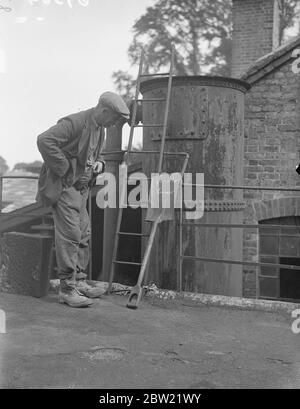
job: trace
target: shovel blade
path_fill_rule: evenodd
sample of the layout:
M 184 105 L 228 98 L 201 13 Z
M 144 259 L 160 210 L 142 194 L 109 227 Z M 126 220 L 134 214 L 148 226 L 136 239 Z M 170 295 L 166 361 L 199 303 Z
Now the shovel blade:
M 174 218 L 174 209 L 162 208 L 148 208 L 145 219 L 147 220 L 145 221 L 150 221 L 155 222 L 153 221 L 159 220 L 159 222 L 166 220 L 173 220 Z
M 137 285 L 134 287 L 133 287 L 129 296 L 126 307 L 130 309 L 137 309 L 140 299 L 141 299 L 143 290 L 141 286 Z
M 160 222 L 167 220 L 174 220 L 175 212 L 174 205 L 175 207 L 174 194 L 174 190 L 173 190 L 169 192 L 162 192 L 160 189 L 159 194 L 159 207 L 155 207 L 155 208 L 150 205 L 152 204 L 151 200 L 149 201 L 146 216 L 146 221 L 151 221 L 153 222 L 158 220 Z M 164 203 L 169 204 L 169 207 L 165 207 L 162 205 L 166 204 Z M 166 201 L 166 198 L 170 200 Z

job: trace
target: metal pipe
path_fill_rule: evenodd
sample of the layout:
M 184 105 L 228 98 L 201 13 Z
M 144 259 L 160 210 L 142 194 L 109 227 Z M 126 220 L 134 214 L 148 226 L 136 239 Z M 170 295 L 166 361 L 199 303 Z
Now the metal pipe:
M 184 227 L 185 226 L 191 226 L 212 227 L 219 227 L 223 228 L 227 227 L 240 228 L 256 228 L 260 229 L 271 228 L 279 228 L 293 229 L 297 228 L 300 229 L 300 226 L 285 225 L 281 225 L 261 224 L 244 224 L 216 223 L 204 223 L 206 224 L 197 223 L 183 222 Z
M 26 175 L 28 176 L 22 175 L 18 176 L 14 175 L 2 175 L 4 176 L 0 176 L 1 181 L 3 179 L 34 179 L 38 180 L 39 178 L 39 176 L 30 176 Z
M 189 260 L 200 261 L 218 263 L 231 264 L 244 265 L 260 267 L 260 266 L 275 267 L 279 267 L 287 269 L 296 270 L 300 270 L 300 266 L 282 264 L 274 263 L 259 262 L 241 261 L 233 260 L 217 259 L 205 257 L 193 256 L 182 256 L 182 259 L 187 259 Z
M 189 158 L 189 154 L 185 152 L 164 152 L 164 155 L 183 156 L 185 156 Z M 135 151 L 132 153 L 137 154 L 146 154 L 144 153 L 151 154 L 160 154 L 160 152 L 158 151 L 146 150 L 142 150 L 144 151 Z M 127 152 L 127 150 L 119 150 L 115 151 L 103 152 L 102 155 L 106 155 L 113 154 L 123 153 L 123 154 Z
M 172 44 L 171 53 L 171 59 L 169 73 L 167 91 L 166 103 L 164 119 L 163 128 L 163 132 L 161 140 L 160 152 L 158 168 L 158 173 L 161 173 L 164 153 L 166 136 L 168 120 L 170 104 L 171 93 L 172 79 L 173 74 L 174 56 L 174 47 Z
M 202 185 L 190 183 L 186 183 L 183 185 L 187 186 L 191 186 L 195 187 L 198 186 L 206 188 L 228 189 L 235 189 L 254 190 L 260 190 L 279 191 L 299 191 L 300 193 L 300 188 L 294 187 L 295 188 L 275 187 L 260 187 L 246 186 L 242 186 L 222 185 Z
M 129 163 L 129 161 L 130 153 L 132 148 L 133 138 L 137 112 L 137 107 L 138 103 L 137 102 L 140 91 L 140 79 L 142 72 L 143 68 L 144 56 L 144 50 L 141 51 L 141 55 L 140 62 L 138 72 L 137 82 L 133 107 L 133 111 L 131 121 L 130 131 L 128 145 L 127 149 L 128 151 L 128 157 L 127 159 Z
M 183 231 L 182 227 L 183 223 L 183 209 L 181 205 L 180 209 L 179 232 L 179 250 L 180 254 L 179 261 L 179 292 L 182 292 L 182 272 L 183 262 L 182 258 L 183 254 L 182 252 L 183 238 Z M 188 164 L 189 156 L 190 155 L 186 154 L 181 172 L 181 176 L 182 178 L 186 170 Z
M 182 205 L 180 209 L 179 232 L 179 274 L 179 292 L 183 291 L 182 290 L 182 277 L 183 253 L 183 227 L 182 229 L 183 223 L 183 214 Z

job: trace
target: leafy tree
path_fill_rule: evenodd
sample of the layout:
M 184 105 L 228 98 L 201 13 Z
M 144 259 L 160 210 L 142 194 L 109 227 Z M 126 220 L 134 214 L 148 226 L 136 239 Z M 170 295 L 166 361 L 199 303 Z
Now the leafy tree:
M 112 78 L 115 84 L 116 90 L 127 102 L 130 102 L 135 93 L 136 80 L 128 73 L 124 71 L 120 70 L 118 71 L 117 71 L 112 74 Z
M 146 72 L 151 68 L 156 72 L 167 66 L 170 60 L 170 47 L 173 42 L 176 49 L 175 62 L 175 72 L 180 75 L 197 75 L 203 73 L 203 67 L 212 64 L 220 67 L 220 72 L 230 57 L 230 55 L 222 53 L 221 57 L 216 63 L 214 58 L 218 55 L 219 48 L 224 48 L 224 42 L 230 40 L 231 20 L 231 0 L 187 0 L 183 1 L 175 0 L 159 0 L 153 7 L 149 7 L 144 15 L 136 21 L 133 27 L 134 36 L 128 52 L 131 63 L 138 63 L 141 48 L 145 49 L 147 57 L 145 63 Z M 208 48 L 203 52 L 203 47 Z
M 293 25 L 295 21 L 295 19 L 299 17 L 300 9 L 300 7 L 299 0 L 277 0 L 280 17 L 279 40 L 280 45 L 284 40 L 284 38 L 285 30 Z
M 3 11 L 8 12 L 12 11 L 12 8 L 8 6 L 0 4 L 0 11 Z
M 144 69 L 145 73 L 162 71 L 169 67 L 171 44 L 174 44 L 176 50 L 174 64 L 174 70 L 177 75 L 196 75 L 205 73 L 210 66 L 210 73 L 222 75 L 229 75 L 229 68 L 231 41 L 230 37 L 231 25 L 231 0 L 158 0 L 154 6 L 147 8 L 145 13 L 135 23 L 133 27 L 133 40 L 128 50 L 129 61 L 133 65 L 138 65 L 142 48 L 145 50 Z M 112 74 L 117 90 L 124 96 L 131 94 L 134 87 L 133 79 L 127 72 L 118 71 Z
M 5 159 L 4 158 L 0 156 L 0 176 L 4 174 L 8 171 L 9 168 L 7 164 Z
M 31 163 L 24 163 L 22 162 L 18 163 L 15 165 L 13 170 L 20 170 L 29 172 L 34 173 L 39 173 L 42 166 L 42 162 L 38 160 L 35 161 Z
M 133 24 L 133 39 L 128 51 L 128 55 L 131 65 L 138 66 L 142 48 L 145 50 L 145 60 L 144 69 L 146 73 L 163 71 L 169 67 L 171 44 L 174 44 L 176 50 L 174 63 L 175 73 L 179 75 L 196 75 L 208 73 L 214 75 L 230 76 L 231 42 L 232 18 L 232 0 L 157 0 L 153 6 L 147 8 L 145 13 Z M 285 28 L 291 26 L 296 15 L 298 0 L 278 0 L 281 19 L 281 26 L 280 30 L 282 39 Z M 118 71 L 113 73 L 113 79 L 118 92 L 126 98 L 133 98 L 135 83 L 133 78 L 127 71 Z

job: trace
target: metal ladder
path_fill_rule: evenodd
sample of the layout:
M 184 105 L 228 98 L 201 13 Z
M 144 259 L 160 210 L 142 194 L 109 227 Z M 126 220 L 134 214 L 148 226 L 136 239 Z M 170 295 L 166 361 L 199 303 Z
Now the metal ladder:
M 159 154 L 158 173 L 161 173 L 162 169 L 167 128 L 168 116 L 169 111 L 172 81 L 174 61 L 174 49 L 172 46 L 170 66 L 169 72 L 153 74 L 142 74 L 144 59 L 144 51 L 142 51 L 141 56 L 138 73 L 136 89 L 133 107 L 128 145 L 123 164 L 128 165 L 130 162 L 130 155 L 132 151 L 132 147 L 134 132 L 135 127 L 158 127 L 162 128 L 162 134 L 160 150 L 156 152 L 144 151 L 140 153 L 154 153 Z M 152 224 L 150 234 L 122 232 L 121 227 L 123 212 L 124 195 L 127 189 L 123 189 L 119 199 L 120 205 L 118 213 L 117 223 L 112 260 L 108 289 L 108 293 L 112 291 L 112 285 L 115 273 L 116 264 L 122 264 L 140 267 L 139 277 L 136 285 L 132 290 L 129 297 L 127 305 L 128 308 L 136 309 L 142 295 L 142 284 L 147 267 L 158 224 L 160 223 L 161 219 L 157 218 Z M 121 235 L 135 236 L 140 237 L 149 237 L 142 263 L 117 260 L 117 256 L 119 245 L 119 240 Z M 136 124 L 136 120 L 138 104 L 140 102 L 152 102 L 155 101 L 166 101 L 164 120 L 162 124 L 156 124 L 140 125 Z M 168 78 L 167 94 L 165 98 L 139 99 L 141 79 L 147 77 L 157 77 L 159 76 Z

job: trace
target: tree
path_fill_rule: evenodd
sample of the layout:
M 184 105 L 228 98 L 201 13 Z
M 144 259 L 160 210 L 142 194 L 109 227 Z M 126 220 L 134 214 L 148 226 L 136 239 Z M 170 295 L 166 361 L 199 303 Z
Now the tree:
M 0 176 L 4 174 L 8 171 L 9 168 L 7 164 L 5 159 L 4 158 L 0 156 Z
M 135 92 L 136 80 L 128 73 L 124 71 L 120 70 L 118 71 L 117 71 L 112 74 L 112 78 L 116 88 L 116 90 L 128 103 L 133 97 Z
M 142 47 L 145 51 L 145 60 L 144 69 L 145 73 L 164 71 L 169 66 L 171 45 L 174 44 L 176 51 L 174 65 L 176 75 L 197 75 L 206 74 L 230 76 L 232 16 L 231 10 L 232 6 L 232 0 L 157 0 L 153 6 L 147 8 L 145 13 L 133 25 L 133 39 L 128 51 L 128 55 L 131 65 L 138 65 Z M 298 0 L 278 0 L 281 19 L 281 39 L 286 28 L 292 25 L 296 12 Z M 113 74 L 113 79 L 117 89 L 125 98 L 132 98 L 135 83 L 132 76 L 127 71 L 118 71 Z
M 286 29 L 291 27 L 294 23 L 296 18 L 299 17 L 300 9 L 300 7 L 299 0 L 275 0 L 277 1 L 280 18 L 279 37 L 279 43 L 281 44 L 284 40 L 284 34 Z
M 128 51 L 130 62 L 137 64 L 141 48 L 145 49 L 147 55 L 145 67 L 147 72 L 151 68 L 156 72 L 169 65 L 171 44 L 173 43 L 176 49 L 175 64 L 175 72 L 179 75 L 197 75 L 203 73 L 203 67 L 212 64 L 222 72 L 228 62 L 230 55 L 222 53 L 216 63 L 213 58 L 218 55 L 218 49 L 224 49 L 223 43 L 230 39 L 231 23 L 231 0 L 187 0 L 183 1 L 177 0 L 159 0 L 153 7 L 149 7 L 141 18 L 135 22 L 133 29 L 134 34 L 133 41 Z
M 11 7 L 0 4 L 0 11 L 3 11 L 8 12 L 12 11 L 12 8 Z
M 145 51 L 145 60 L 144 69 L 145 73 L 162 71 L 169 67 L 171 44 L 174 44 L 176 51 L 174 65 L 176 75 L 197 75 L 205 73 L 209 67 L 211 73 L 222 75 L 229 75 L 229 68 L 231 41 L 230 37 L 231 25 L 231 0 L 187 0 L 183 1 L 177 0 L 158 0 L 154 6 L 147 8 L 145 13 L 135 23 L 133 27 L 133 40 L 128 50 L 129 61 L 133 65 L 138 65 L 142 47 Z M 112 75 L 118 91 L 123 95 L 132 94 L 133 79 L 127 72 L 119 71 Z
M 42 166 L 42 162 L 38 160 L 35 161 L 31 163 L 24 163 L 22 162 L 18 163 L 15 165 L 13 170 L 20 170 L 33 173 L 39 173 Z

